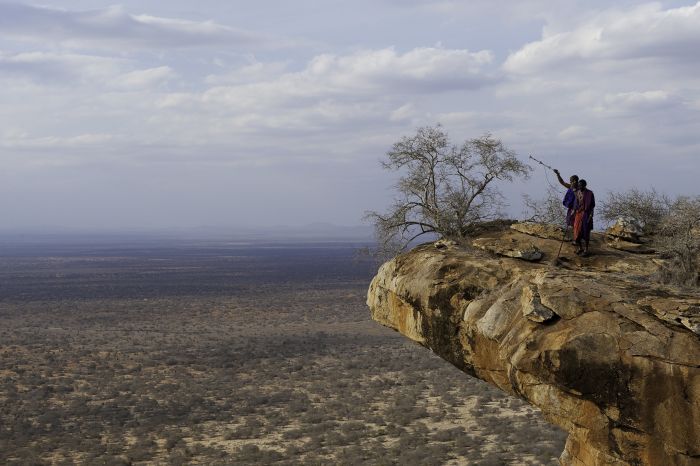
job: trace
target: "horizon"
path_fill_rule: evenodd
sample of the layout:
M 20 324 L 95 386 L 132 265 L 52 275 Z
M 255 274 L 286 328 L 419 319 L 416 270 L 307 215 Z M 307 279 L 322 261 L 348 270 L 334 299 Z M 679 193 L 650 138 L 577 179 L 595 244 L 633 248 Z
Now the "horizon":
M 268 244 L 339 244 L 348 243 L 368 245 L 375 243 L 373 228 L 365 225 L 349 226 L 309 224 L 298 226 L 250 227 L 222 227 L 165 228 L 148 230 L 124 229 L 120 230 L 112 229 L 67 229 L 45 227 L 33 229 L 7 230 L 0 229 L 0 246 L 13 247 L 24 244 L 54 246 L 68 245 L 79 246 L 109 245 L 115 247 L 120 245 L 127 246 L 140 243 L 149 244 L 156 242 L 167 247 L 173 244 L 186 244 L 192 242 L 202 242 L 216 244 L 234 243 L 238 245 L 248 244 L 252 246 Z

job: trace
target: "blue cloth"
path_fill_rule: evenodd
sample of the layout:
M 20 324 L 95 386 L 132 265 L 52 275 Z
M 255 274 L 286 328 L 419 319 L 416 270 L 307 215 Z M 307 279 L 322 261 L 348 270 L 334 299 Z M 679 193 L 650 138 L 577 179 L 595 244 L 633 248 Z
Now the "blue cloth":
M 576 196 L 574 190 L 570 188 L 567 191 L 563 200 L 563 205 L 569 209 L 573 208 L 576 200 Z
M 563 204 L 567 209 L 566 221 L 566 225 L 572 227 L 574 223 L 574 207 L 576 200 L 576 195 L 573 189 L 569 188 L 567 191 L 563 200 Z

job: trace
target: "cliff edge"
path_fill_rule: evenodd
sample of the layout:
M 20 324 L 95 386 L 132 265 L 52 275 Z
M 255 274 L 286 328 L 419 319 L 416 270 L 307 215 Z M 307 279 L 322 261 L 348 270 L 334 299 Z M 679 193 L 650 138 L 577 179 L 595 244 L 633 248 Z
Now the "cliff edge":
M 443 241 L 423 245 L 384 264 L 370 285 L 367 302 L 374 320 L 423 345 L 468 374 L 484 380 L 538 407 L 547 419 L 570 433 L 559 462 L 566 465 L 700 465 L 700 295 L 653 283 L 648 277 L 656 272 L 662 260 L 650 251 L 630 252 L 598 235 L 592 240 L 593 257 L 583 258 L 572 255 L 570 245 L 564 244 L 563 255 L 570 257 L 558 266 L 550 264 L 559 247 L 560 232 L 535 225 L 518 224 L 506 229 L 484 233 L 468 249 Z

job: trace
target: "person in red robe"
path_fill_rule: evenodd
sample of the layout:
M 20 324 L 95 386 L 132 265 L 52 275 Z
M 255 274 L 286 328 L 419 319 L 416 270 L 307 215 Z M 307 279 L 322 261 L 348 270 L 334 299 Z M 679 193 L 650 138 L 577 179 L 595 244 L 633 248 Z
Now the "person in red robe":
M 589 250 L 590 234 L 593 227 L 593 213 L 595 206 L 595 200 L 594 193 L 587 189 L 587 182 L 581 178 L 578 183 L 578 188 L 574 205 L 574 240 L 577 245 L 576 254 L 584 256 L 589 255 Z

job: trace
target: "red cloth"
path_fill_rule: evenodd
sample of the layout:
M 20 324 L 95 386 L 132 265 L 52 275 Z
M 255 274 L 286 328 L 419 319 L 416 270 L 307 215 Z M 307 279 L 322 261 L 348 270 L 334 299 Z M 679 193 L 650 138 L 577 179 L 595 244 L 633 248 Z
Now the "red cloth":
M 576 196 L 575 212 L 573 229 L 574 233 L 574 239 L 577 241 L 590 239 L 590 233 L 593 227 L 593 210 L 595 206 L 595 199 L 592 191 L 587 190 L 585 191 L 577 191 Z
M 583 211 L 577 211 L 574 218 L 574 224 L 573 228 L 574 234 L 574 238 L 576 241 L 590 239 L 590 230 L 586 224 L 587 218 L 587 214 Z M 586 225 L 586 227 L 583 226 Z

